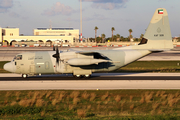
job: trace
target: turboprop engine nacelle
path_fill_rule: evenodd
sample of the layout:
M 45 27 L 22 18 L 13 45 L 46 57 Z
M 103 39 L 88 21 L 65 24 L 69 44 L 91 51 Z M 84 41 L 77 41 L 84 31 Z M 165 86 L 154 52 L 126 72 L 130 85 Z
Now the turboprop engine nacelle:
M 100 59 L 96 59 L 82 58 L 74 58 L 67 61 L 67 63 L 71 65 L 78 66 L 88 65 L 97 64 L 103 62 L 109 62 L 109 60 Z

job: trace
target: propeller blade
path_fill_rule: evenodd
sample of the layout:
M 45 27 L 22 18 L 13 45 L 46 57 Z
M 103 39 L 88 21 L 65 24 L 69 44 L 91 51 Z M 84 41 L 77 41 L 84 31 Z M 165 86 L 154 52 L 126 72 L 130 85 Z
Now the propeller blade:
M 53 44 L 53 51 L 55 51 L 55 46 Z
M 56 54 L 59 54 L 59 51 L 57 46 L 56 49 Z
M 56 58 L 56 62 L 59 66 L 59 64 L 60 57 L 58 47 L 56 47 L 56 54 L 53 55 L 54 58 Z M 54 47 L 54 49 L 55 49 L 55 48 Z
M 59 66 L 59 58 L 56 58 L 56 62 Z

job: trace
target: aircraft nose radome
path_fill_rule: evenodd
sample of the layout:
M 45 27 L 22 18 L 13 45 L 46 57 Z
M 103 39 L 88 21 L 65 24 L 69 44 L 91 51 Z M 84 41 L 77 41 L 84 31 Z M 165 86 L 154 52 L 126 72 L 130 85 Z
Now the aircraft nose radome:
M 15 72 L 14 69 L 14 67 L 11 62 L 9 63 L 7 63 L 3 66 L 4 70 L 11 72 Z

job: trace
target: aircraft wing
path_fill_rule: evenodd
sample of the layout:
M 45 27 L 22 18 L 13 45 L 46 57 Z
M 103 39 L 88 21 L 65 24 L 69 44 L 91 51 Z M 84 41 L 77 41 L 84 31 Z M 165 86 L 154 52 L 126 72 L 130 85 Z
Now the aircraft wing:
M 170 49 L 148 49 L 149 51 L 154 52 L 160 52 L 172 50 Z
M 81 54 L 86 55 L 97 54 L 103 58 L 106 59 L 107 57 L 101 53 L 94 51 L 77 51 L 76 54 Z
M 101 58 L 95 59 L 97 58 L 92 59 L 95 61 L 99 61 L 96 63 L 105 62 L 118 63 L 121 61 L 113 61 L 111 60 L 101 53 L 94 51 L 77 51 L 76 54 L 90 55 L 95 54 L 99 56 Z
M 103 54 L 93 51 L 78 51 L 75 53 L 80 54 L 92 54 L 97 53 L 102 55 Z

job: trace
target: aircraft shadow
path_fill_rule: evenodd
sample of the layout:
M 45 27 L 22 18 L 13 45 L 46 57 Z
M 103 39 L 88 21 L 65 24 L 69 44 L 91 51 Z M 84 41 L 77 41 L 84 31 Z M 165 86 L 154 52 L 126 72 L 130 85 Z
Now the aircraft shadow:
M 89 78 L 75 78 L 72 76 L 61 76 L 59 77 L 55 76 L 45 77 L 41 76 L 39 77 L 29 77 L 25 79 L 21 77 L 0 77 L 0 81 L 62 81 L 66 80 L 69 81 L 82 81 L 95 80 L 93 81 L 100 80 L 180 80 L 180 77 L 178 76 L 123 76 L 111 77 L 101 76 L 103 77 L 99 76 L 93 76 Z

